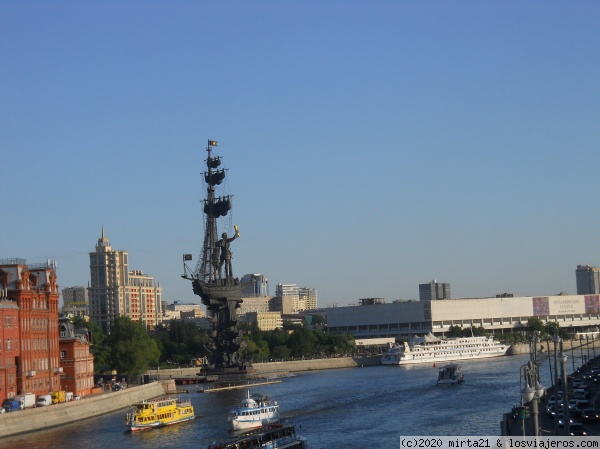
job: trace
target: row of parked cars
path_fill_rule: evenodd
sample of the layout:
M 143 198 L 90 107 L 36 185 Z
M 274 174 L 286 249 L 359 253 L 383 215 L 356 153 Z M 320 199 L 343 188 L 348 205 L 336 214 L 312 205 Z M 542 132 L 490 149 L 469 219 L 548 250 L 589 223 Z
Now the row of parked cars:
M 73 392 L 57 391 L 50 394 L 40 395 L 36 398 L 35 394 L 29 393 L 18 395 L 12 398 L 8 398 L 4 400 L 0 409 L 0 413 L 11 412 L 22 410 L 26 408 L 40 407 L 81 399 L 80 396 L 73 395 Z
M 595 409 L 589 400 L 590 396 L 590 390 L 586 383 L 592 380 L 596 383 L 600 383 L 600 368 L 593 366 L 590 370 L 578 376 L 574 375 L 569 376 L 570 387 L 568 408 L 570 417 L 569 422 L 569 428 L 571 435 L 584 436 L 588 434 L 586 429 L 583 423 L 593 423 L 600 422 L 600 412 Z M 554 417 L 558 413 L 558 425 L 563 428 L 565 423 L 564 410 L 564 403 L 561 394 L 555 396 L 550 396 L 546 408 L 547 416 Z

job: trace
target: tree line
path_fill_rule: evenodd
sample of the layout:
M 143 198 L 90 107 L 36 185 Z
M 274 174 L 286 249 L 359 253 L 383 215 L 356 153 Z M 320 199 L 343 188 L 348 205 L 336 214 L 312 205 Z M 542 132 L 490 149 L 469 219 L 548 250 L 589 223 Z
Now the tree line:
M 119 373 L 133 378 L 153 368 L 165 368 L 189 366 L 192 360 L 206 357 L 210 358 L 210 351 L 206 349 L 209 338 L 208 332 L 200 328 L 191 320 L 169 320 L 148 331 L 142 323 L 123 316 L 115 319 L 111 328 L 111 332 L 107 335 L 97 323 L 76 317 L 72 320 L 75 327 L 87 327 L 91 336 L 91 351 L 94 356 L 95 373 L 115 370 Z M 261 331 L 256 323 L 239 323 L 247 342 L 244 357 L 247 364 L 280 360 L 315 358 L 349 355 L 356 354 L 356 346 L 354 337 L 351 333 L 335 334 L 327 333 L 324 318 L 314 315 L 312 323 L 320 329 L 310 330 L 305 326 L 284 322 L 284 328 L 271 331 Z M 532 317 L 523 329 L 505 335 L 501 338 L 508 344 L 529 341 L 533 332 L 538 331 L 540 340 L 553 339 L 556 334 L 565 340 L 571 337 L 567 330 L 554 322 L 545 323 L 536 317 Z M 463 328 L 451 325 L 446 337 L 480 336 L 489 334 L 483 327 Z
M 133 378 L 153 368 L 188 367 L 193 359 L 206 357 L 210 358 L 210 351 L 206 349 L 209 338 L 208 332 L 200 328 L 191 320 L 172 320 L 160 324 L 150 331 L 140 323 L 122 315 L 114 320 L 109 334 L 105 334 L 97 323 L 78 317 L 72 319 L 74 326 L 87 328 L 91 337 L 90 350 L 94 357 L 94 369 L 97 374 L 114 370 L 123 375 Z M 279 329 L 272 331 L 260 331 L 256 323 L 239 325 L 248 344 L 244 354 L 246 363 L 261 362 L 285 359 L 317 358 L 351 354 L 355 351 L 355 341 L 352 334 L 329 334 L 323 330 L 312 330 L 300 325 L 284 325 L 284 329 Z M 316 323 L 322 322 L 317 318 Z

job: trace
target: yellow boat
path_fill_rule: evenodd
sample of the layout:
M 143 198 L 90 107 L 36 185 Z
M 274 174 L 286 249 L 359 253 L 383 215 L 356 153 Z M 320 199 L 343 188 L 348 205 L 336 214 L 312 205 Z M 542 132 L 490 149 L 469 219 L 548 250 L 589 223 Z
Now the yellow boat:
M 183 400 L 179 398 L 159 398 L 161 399 L 147 400 L 134 404 L 135 410 L 126 415 L 125 425 L 132 431 L 142 430 L 171 425 L 195 419 L 194 409 L 189 399 Z

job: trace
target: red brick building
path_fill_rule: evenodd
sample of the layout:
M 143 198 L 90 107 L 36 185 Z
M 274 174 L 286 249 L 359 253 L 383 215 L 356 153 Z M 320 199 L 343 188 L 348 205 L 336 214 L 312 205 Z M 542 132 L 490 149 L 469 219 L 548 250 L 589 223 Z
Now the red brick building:
M 87 328 L 75 328 L 70 319 L 66 317 L 59 318 L 59 343 L 62 373 L 61 386 L 63 390 L 72 392 L 76 395 L 85 396 L 91 394 L 94 383 L 94 360 L 93 356 L 90 352 L 90 338 Z
M 18 313 L 19 311 L 18 306 L 14 302 L 7 299 L 7 293 L 5 288 L 0 286 L 0 403 L 6 398 L 13 398 L 17 393 L 17 373 L 16 360 L 18 360 L 20 355 L 19 338 Z M 0 278 L 0 285 L 2 281 Z
M 59 293 L 55 265 L 49 262 L 44 264 L 27 264 L 24 259 L 0 259 L 0 288 L 2 292 L 0 312 L 3 318 L 0 324 L 0 334 L 2 338 L 2 348 L 0 375 L 5 386 L 0 392 L 0 399 L 14 396 L 16 387 L 16 394 L 33 393 L 37 396 L 59 390 L 61 385 L 61 375 L 58 324 L 58 311 Z

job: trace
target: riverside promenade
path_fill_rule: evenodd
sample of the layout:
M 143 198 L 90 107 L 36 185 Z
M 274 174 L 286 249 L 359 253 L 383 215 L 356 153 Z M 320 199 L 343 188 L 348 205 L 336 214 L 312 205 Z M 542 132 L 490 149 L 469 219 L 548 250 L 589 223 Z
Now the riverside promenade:
M 0 438 L 15 435 L 52 428 L 94 417 L 129 407 L 134 403 L 175 392 L 175 385 L 173 381 L 163 381 L 161 382 L 153 382 L 145 385 L 137 386 L 114 392 L 109 391 L 85 397 L 80 400 L 42 407 L 33 408 L 7 413 L 0 414 Z
M 600 411 L 600 383 L 594 382 L 593 378 L 588 378 L 590 371 L 594 366 L 600 368 L 600 340 L 590 340 L 589 342 L 569 341 L 564 342 L 563 349 L 567 357 L 567 371 L 568 379 L 567 386 L 568 400 L 572 398 L 574 388 L 572 383 L 578 380 L 582 382 L 583 387 L 588 388 L 590 407 Z M 562 395 L 562 380 L 559 379 L 557 385 L 546 386 L 546 393 L 542 399 L 538 401 L 538 423 L 540 431 L 540 436 L 561 436 L 565 434 L 565 429 L 554 416 L 547 413 L 547 405 L 551 396 Z M 525 405 L 525 418 L 522 418 L 522 413 L 520 409 L 516 414 L 511 411 L 505 413 L 501 422 L 501 434 L 508 436 L 534 436 L 534 430 L 531 406 Z M 554 365 L 554 346 L 551 341 L 548 349 L 547 342 L 539 342 L 537 355 L 539 364 L 547 366 L 549 356 Z M 588 436 L 600 436 L 600 422 L 582 422 Z M 574 422 L 582 423 L 578 411 L 573 410 L 570 417 Z M 573 371 L 573 357 L 587 361 L 583 364 L 577 362 Z M 515 405 L 520 406 L 517 402 L 519 398 L 518 392 L 515 392 Z M 561 377 L 559 360 L 559 368 L 558 377 Z M 557 349 L 557 355 L 561 352 Z

